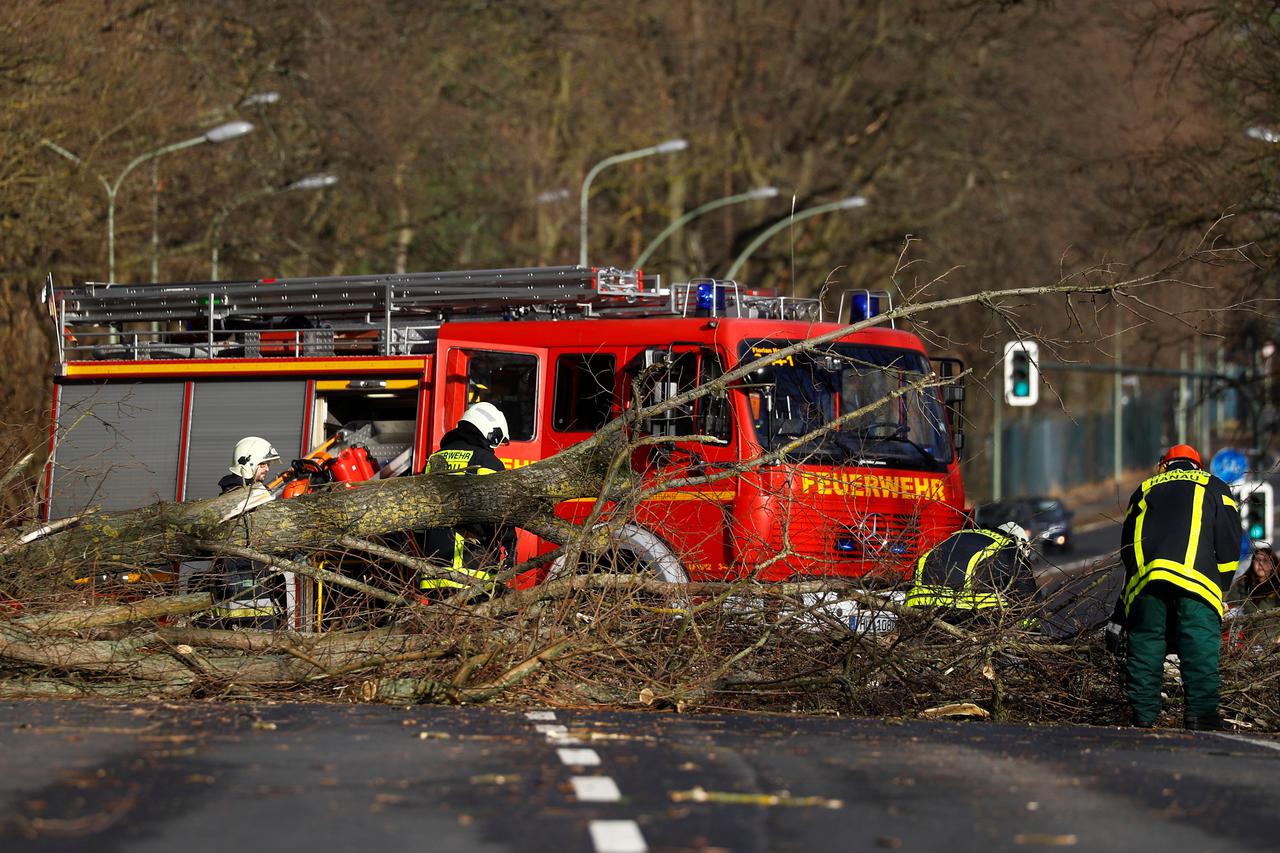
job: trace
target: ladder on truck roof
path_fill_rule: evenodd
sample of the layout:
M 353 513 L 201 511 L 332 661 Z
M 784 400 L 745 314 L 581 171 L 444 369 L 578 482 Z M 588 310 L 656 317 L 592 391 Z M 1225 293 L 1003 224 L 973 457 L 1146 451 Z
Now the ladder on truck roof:
M 348 318 L 367 327 L 402 319 L 444 319 L 455 316 L 507 316 L 543 310 L 577 310 L 586 314 L 667 306 L 669 293 L 656 285 L 647 289 L 640 271 L 574 266 L 560 266 L 356 276 L 271 278 L 252 281 L 134 284 L 87 283 L 64 288 L 45 288 L 63 324 L 105 325 L 129 322 L 185 322 L 291 316 L 320 317 L 330 320 Z
M 136 284 L 87 283 L 58 289 L 48 282 L 44 294 L 59 330 L 59 360 L 133 360 L 271 356 L 398 355 L 432 351 L 439 326 L 447 320 L 518 319 L 654 315 L 670 312 L 670 295 L 655 276 L 650 287 L 638 270 L 558 266 L 354 276 L 272 278 L 250 281 Z

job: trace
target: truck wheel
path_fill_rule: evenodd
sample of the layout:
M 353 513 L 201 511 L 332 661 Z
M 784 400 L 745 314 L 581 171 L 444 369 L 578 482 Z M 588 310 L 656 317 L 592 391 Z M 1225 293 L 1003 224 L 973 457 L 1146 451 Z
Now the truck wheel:
M 648 574 L 659 580 L 675 583 L 688 583 L 688 574 L 680 559 L 660 537 L 641 527 L 634 525 L 625 525 L 614 534 L 612 549 L 603 555 L 582 555 L 579 561 L 579 571 L 600 570 L 622 573 Z M 554 560 L 549 572 L 549 580 L 564 575 L 566 570 L 563 556 Z

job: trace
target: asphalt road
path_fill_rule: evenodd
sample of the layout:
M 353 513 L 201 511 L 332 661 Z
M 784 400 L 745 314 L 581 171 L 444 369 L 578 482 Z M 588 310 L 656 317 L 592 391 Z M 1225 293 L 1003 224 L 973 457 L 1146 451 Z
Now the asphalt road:
M 927 723 L 759 716 L 362 706 L 107 705 L 68 701 L 1 703 L 0 848 L 6 851 L 274 851 L 583 851 L 672 850 L 807 851 L 886 849 L 984 851 L 1072 845 L 1081 849 L 1182 851 L 1273 849 L 1280 834 L 1280 744 L 1273 740 L 1175 731 L 1017 727 L 980 723 Z

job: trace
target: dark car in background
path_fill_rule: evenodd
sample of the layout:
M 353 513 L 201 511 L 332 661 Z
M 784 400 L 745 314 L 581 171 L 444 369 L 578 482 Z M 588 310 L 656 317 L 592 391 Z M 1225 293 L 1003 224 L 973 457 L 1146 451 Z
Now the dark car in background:
M 991 528 L 1013 521 L 1028 531 L 1032 542 L 1047 550 L 1066 552 L 1074 546 L 1074 536 L 1071 525 L 1073 513 L 1059 499 L 1041 496 L 1011 498 L 979 505 L 975 512 L 975 521 L 980 527 Z

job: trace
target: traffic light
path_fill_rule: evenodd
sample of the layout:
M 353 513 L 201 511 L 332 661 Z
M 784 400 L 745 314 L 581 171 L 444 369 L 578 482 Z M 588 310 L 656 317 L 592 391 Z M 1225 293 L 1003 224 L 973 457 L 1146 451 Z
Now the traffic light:
M 1258 542 L 1271 543 L 1273 535 L 1274 495 L 1272 486 L 1266 483 L 1243 481 L 1232 487 L 1240 502 L 1242 526 L 1247 539 Z
M 1004 347 L 1004 401 L 1011 406 L 1033 406 L 1038 402 L 1039 388 L 1038 344 L 1030 341 L 1009 341 Z

